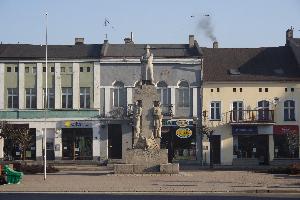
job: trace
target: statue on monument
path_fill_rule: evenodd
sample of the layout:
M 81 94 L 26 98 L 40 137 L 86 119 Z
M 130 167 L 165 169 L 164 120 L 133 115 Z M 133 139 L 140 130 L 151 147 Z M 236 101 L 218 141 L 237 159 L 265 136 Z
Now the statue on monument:
M 154 105 L 153 112 L 154 128 L 154 138 L 161 138 L 162 119 L 163 118 L 162 111 L 160 107 L 160 105 L 161 105 L 159 101 L 156 101 Z
M 141 127 L 140 129 L 141 124 L 142 108 L 142 107 L 139 102 L 140 101 L 136 101 L 134 106 L 133 109 L 133 118 L 134 128 L 135 138 L 139 138 L 141 135 Z
M 142 56 L 140 60 L 142 65 L 141 69 L 141 73 L 142 77 L 141 76 L 142 82 L 142 84 L 153 85 L 154 85 L 153 70 L 153 55 L 150 51 L 150 46 L 148 45 L 146 45 L 146 53 Z

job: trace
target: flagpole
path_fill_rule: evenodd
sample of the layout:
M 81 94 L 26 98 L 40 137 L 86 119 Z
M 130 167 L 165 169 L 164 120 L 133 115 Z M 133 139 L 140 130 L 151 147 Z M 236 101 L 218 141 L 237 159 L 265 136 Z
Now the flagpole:
M 47 132 L 47 117 L 48 99 L 48 93 L 47 89 L 48 79 L 48 57 L 48 50 L 47 33 L 47 11 L 45 14 L 46 28 L 45 43 L 46 41 L 45 59 L 45 66 L 46 70 L 45 77 L 45 97 L 44 108 L 45 114 L 44 112 L 45 119 L 44 136 L 44 180 L 46 180 L 47 170 L 47 156 L 46 158 L 47 152 Z

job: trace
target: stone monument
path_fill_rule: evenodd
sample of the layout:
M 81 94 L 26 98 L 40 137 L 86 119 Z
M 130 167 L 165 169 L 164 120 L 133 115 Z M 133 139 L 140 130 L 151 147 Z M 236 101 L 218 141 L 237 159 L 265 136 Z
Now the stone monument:
M 131 149 L 127 149 L 124 160 L 125 160 L 125 164 L 118 164 L 114 165 L 114 172 L 117 173 L 179 173 L 179 167 L 178 163 L 174 164 L 168 163 L 168 149 L 160 149 L 161 131 L 163 115 L 160 106 L 159 98 L 156 87 L 154 86 L 153 69 L 153 55 L 150 51 L 150 46 L 146 44 L 146 52 L 141 58 L 141 77 L 140 84 L 135 87 L 133 93 L 133 100 L 134 104 L 133 109 L 133 145 Z

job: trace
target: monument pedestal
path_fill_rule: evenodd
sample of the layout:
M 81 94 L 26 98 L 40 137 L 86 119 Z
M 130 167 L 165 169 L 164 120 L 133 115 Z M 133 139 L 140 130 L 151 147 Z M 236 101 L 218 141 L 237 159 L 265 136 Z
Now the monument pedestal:
M 115 164 L 114 167 L 114 172 L 117 174 L 135 174 L 154 173 L 179 174 L 179 164 L 177 163 L 168 163 L 168 150 L 166 149 L 151 149 L 147 150 L 139 149 L 129 149 L 126 151 L 125 158 L 125 163 L 127 164 Z

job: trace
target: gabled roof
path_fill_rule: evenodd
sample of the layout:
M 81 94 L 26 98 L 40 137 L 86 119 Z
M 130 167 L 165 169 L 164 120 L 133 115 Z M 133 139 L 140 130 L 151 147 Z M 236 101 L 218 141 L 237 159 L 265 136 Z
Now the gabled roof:
M 197 47 L 197 43 L 193 48 L 189 48 L 189 44 L 149 44 L 152 52 L 154 56 L 154 58 L 173 58 L 194 57 L 200 57 L 201 55 Z M 106 48 L 102 55 L 100 55 L 104 58 L 125 58 L 123 57 L 132 58 L 140 58 L 145 52 L 145 48 L 146 44 L 104 44 L 104 48 Z
M 214 48 L 216 49 L 208 48 L 203 48 L 204 57 L 203 66 L 203 81 L 213 82 L 224 81 L 300 81 L 300 69 L 294 56 L 293 52 L 290 47 L 265 47 L 263 48 Z M 241 74 L 233 74 L 232 71 L 237 71 Z
M 101 45 L 97 44 L 81 44 L 79 45 L 48 45 L 48 58 L 51 59 L 92 59 L 99 58 L 100 56 Z M 20 44 L 0 44 L 0 59 L 45 59 L 45 46 L 40 45 Z

